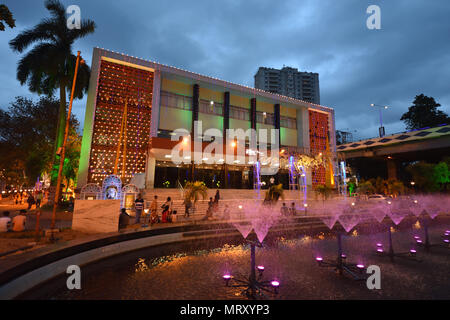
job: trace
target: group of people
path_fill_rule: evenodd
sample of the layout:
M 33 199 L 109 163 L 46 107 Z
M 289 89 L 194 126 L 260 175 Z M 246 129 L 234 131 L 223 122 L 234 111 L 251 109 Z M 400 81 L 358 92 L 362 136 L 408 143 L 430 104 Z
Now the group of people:
M 295 216 L 297 214 L 296 205 L 295 207 L 295 202 L 293 202 L 292 201 L 291 206 L 289 209 L 286 205 L 286 203 L 283 203 L 281 209 L 281 215 L 284 216 Z
M 142 225 L 147 226 L 149 222 L 151 226 L 156 223 L 169 223 L 176 222 L 177 214 L 177 210 L 173 210 L 173 200 L 169 196 L 161 206 L 158 205 L 158 197 L 156 194 L 150 205 L 148 212 L 144 211 L 145 201 L 140 193 L 138 195 L 134 203 L 135 211 L 135 217 L 134 224 L 140 224 L 142 221 Z M 214 198 L 210 197 L 206 214 L 202 220 L 207 220 L 213 217 L 214 213 L 218 211 L 220 196 L 219 190 L 217 190 Z M 121 211 L 119 218 L 119 229 L 124 228 L 130 224 L 131 217 L 124 207 Z M 185 207 L 185 217 L 189 217 L 190 211 L 192 207 L 192 203 L 190 199 L 185 199 L 184 203 Z M 229 209 L 227 204 L 224 209 L 224 216 L 229 217 Z M 158 212 L 160 208 L 161 216 Z
M 160 218 L 158 211 L 158 197 L 156 194 L 150 205 L 148 214 L 144 209 L 145 205 L 145 200 L 143 199 L 141 194 L 139 194 L 135 201 L 135 219 L 134 224 L 140 224 L 142 219 L 142 223 L 145 227 L 149 223 L 152 225 L 156 223 L 170 223 L 176 221 L 176 217 L 177 211 L 173 209 L 173 202 L 171 197 L 167 197 L 167 199 L 160 208 L 162 210 Z M 127 214 L 125 207 L 121 211 L 119 218 L 119 229 L 125 228 L 129 223 L 131 217 Z
M 37 210 L 41 206 L 44 196 L 44 195 L 43 191 L 37 191 L 34 196 L 33 193 L 29 192 L 28 193 L 24 191 L 25 192 L 17 192 L 14 196 L 14 202 L 16 205 L 23 204 L 25 200 L 28 205 L 28 209 L 29 211 L 34 204 Z
M 26 210 L 22 209 L 23 210 L 20 210 L 19 214 L 15 216 L 11 219 L 9 211 L 5 211 L 2 213 L 2 217 L 0 217 L 0 232 L 20 232 L 25 230 L 26 214 Z

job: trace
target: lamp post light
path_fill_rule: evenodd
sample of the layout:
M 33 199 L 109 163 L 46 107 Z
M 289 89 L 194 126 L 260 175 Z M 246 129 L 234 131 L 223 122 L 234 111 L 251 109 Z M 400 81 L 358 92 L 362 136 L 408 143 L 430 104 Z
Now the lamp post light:
M 382 116 L 382 110 L 384 109 L 388 109 L 388 106 L 383 106 L 371 103 L 373 104 L 369 105 L 372 107 L 378 107 L 379 109 L 380 124 L 379 133 L 380 137 L 386 136 L 385 135 L 385 128 L 383 127 Z
M 60 154 L 60 161 L 58 171 L 57 182 L 52 214 L 51 223 L 51 241 L 55 241 L 53 232 L 55 227 L 56 214 L 57 206 L 59 201 L 60 191 L 61 189 L 62 171 L 64 163 L 65 155 L 66 144 L 68 136 L 69 130 L 69 126 L 72 108 L 73 99 L 77 76 L 79 64 L 80 64 L 80 51 L 78 51 L 77 56 L 71 93 L 70 101 L 66 120 L 65 127 L 65 132 Z M 81 60 L 81 63 L 84 63 L 84 60 Z

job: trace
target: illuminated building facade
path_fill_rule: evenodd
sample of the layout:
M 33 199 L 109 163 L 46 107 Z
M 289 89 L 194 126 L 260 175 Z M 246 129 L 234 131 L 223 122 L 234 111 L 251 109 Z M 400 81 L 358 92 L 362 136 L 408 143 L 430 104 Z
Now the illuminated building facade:
M 309 170 L 307 176 L 308 185 L 333 184 L 335 149 L 334 109 L 205 76 L 176 68 L 94 47 L 90 84 L 87 102 L 78 180 L 78 187 L 91 183 L 101 183 L 106 176 L 113 174 L 120 176 L 125 185 L 136 173 L 145 174 L 145 188 L 174 187 L 187 181 L 198 180 L 204 181 L 208 187 L 235 188 L 254 188 L 254 165 L 249 162 L 229 164 L 221 162 L 196 164 L 192 163 L 176 165 L 170 158 L 172 148 L 180 142 L 171 140 L 174 130 L 183 128 L 192 133 L 194 121 L 201 121 L 203 131 L 212 128 L 217 128 L 225 133 L 226 129 L 280 129 L 280 150 L 290 153 L 315 155 L 319 154 L 330 155 L 333 164 Z M 276 178 L 287 187 L 289 183 L 288 170 L 281 166 Z M 203 148 L 208 144 L 208 137 L 204 136 L 202 144 Z M 261 176 L 262 181 L 269 180 L 270 176 Z

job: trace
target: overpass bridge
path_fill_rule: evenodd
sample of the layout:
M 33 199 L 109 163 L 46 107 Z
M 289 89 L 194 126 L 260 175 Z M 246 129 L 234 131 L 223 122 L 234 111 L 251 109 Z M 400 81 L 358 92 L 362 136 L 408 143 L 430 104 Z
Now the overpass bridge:
M 436 162 L 446 156 L 450 156 L 450 124 L 444 124 L 436 127 L 426 128 L 393 134 L 388 136 L 366 139 L 337 146 L 338 159 L 347 161 L 351 166 L 356 167 L 363 178 L 369 178 L 378 176 L 398 179 L 401 168 L 414 161 L 419 161 Z

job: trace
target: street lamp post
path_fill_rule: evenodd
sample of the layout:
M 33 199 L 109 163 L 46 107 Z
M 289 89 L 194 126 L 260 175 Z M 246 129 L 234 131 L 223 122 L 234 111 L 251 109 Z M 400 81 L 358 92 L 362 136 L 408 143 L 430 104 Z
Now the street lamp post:
M 65 151 L 69 130 L 69 126 L 71 114 L 74 93 L 77 76 L 80 59 L 80 51 L 77 52 L 77 57 L 73 80 L 70 100 L 68 112 L 66 120 L 65 131 L 63 143 L 61 150 L 60 157 L 60 161 L 58 170 L 58 174 L 56 188 L 55 197 L 54 201 L 53 208 L 51 223 L 51 235 L 53 240 L 53 231 L 55 227 L 55 222 L 57 206 L 58 205 L 61 186 L 62 175 L 62 171 L 65 157 Z
M 384 109 L 388 109 L 388 106 L 384 106 L 373 104 L 369 105 L 372 107 L 378 107 L 379 109 L 380 124 L 379 133 L 380 137 L 383 137 L 385 134 L 385 130 L 383 126 L 382 119 L 382 110 Z

